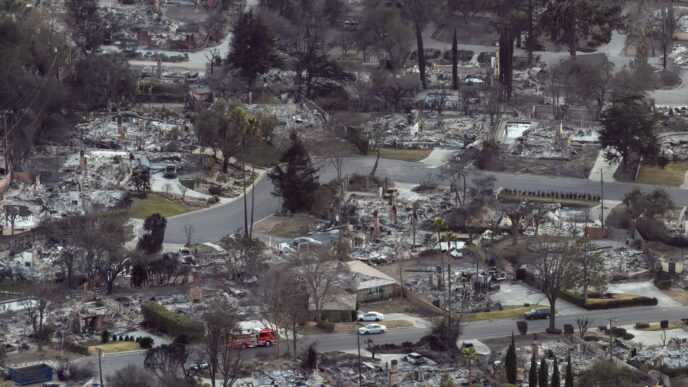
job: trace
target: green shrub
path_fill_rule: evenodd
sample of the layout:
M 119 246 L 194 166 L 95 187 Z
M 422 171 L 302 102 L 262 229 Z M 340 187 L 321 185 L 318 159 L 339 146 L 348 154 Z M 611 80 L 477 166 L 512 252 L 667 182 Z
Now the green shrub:
M 88 347 L 84 345 L 77 343 L 66 343 L 68 344 L 64 344 L 64 349 L 71 352 L 87 356 L 90 355 Z
M 351 143 L 356 146 L 361 154 L 366 155 L 369 153 L 369 139 L 362 129 L 357 127 L 349 127 L 348 134 L 348 138 Z
M 635 328 L 638 329 L 644 329 L 649 328 L 649 323 L 645 321 L 640 321 L 635 323 Z
M 335 328 L 335 324 L 331 322 L 327 321 L 322 321 L 317 324 L 317 326 L 320 328 L 330 333 L 333 333 Z
M 153 347 L 154 341 L 151 337 L 147 336 L 142 338 L 141 339 L 139 342 L 140 347 L 143 349 L 149 349 Z
M 170 311 L 162 305 L 152 302 L 142 305 L 142 312 L 144 319 L 144 323 L 148 326 L 154 329 L 175 337 L 184 334 L 192 341 L 198 339 L 204 335 L 204 328 L 201 322 L 180 314 Z
M 210 195 L 220 195 L 222 192 L 222 188 L 219 186 L 215 185 L 211 185 L 208 187 L 208 191 Z
M 111 334 L 110 333 L 108 330 L 103 330 L 101 333 L 101 343 L 107 343 L 110 339 Z
M 207 199 L 207 204 L 211 205 L 219 202 L 219 197 L 217 196 L 213 196 Z

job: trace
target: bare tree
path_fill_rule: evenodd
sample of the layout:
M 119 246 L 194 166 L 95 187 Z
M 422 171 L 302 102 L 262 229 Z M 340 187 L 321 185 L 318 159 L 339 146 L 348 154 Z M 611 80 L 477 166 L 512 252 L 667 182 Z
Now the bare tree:
M 581 289 L 582 295 L 585 303 L 587 303 L 589 288 L 602 289 L 606 287 L 608 279 L 603 258 L 599 251 L 595 251 L 595 246 L 588 239 L 582 238 L 576 242 L 575 248 L 576 264 L 578 268 L 576 272 L 578 278 L 576 280 Z
M 185 345 L 178 343 L 168 344 L 164 344 L 160 346 L 149 349 L 144 360 L 144 367 L 152 371 L 156 376 L 161 385 L 176 385 L 183 376 L 181 375 L 186 375 L 186 365 L 189 355 Z
M 525 215 L 527 211 L 528 205 L 526 201 L 514 204 L 504 205 L 504 209 L 506 216 L 510 219 L 511 225 L 512 245 L 517 245 L 517 239 L 521 232 L 521 222 Z
M 576 321 L 579 331 L 580 337 L 583 339 L 590 325 L 594 322 L 594 320 L 588 317 L 584 317 L 582 318 L 577 318 Z
M 21 205 L 6 204 L 8 205 L 3 205 L 2 210 L 6 223 L 9 223 L 11 231 L 11 235 L 14 235 L 15 225 L 17 220 L 28 216 L 32 214 L 28 207 Z
M 297 346 L 298 334 L 301 324 L 309 318 L 308 305 L 309 299 L 308 292 L 304 284 L 298 277 L 298 269 L 294 268 L 277 267 L 266 274 L 262 293 L 265 303 L 265 307 L 276 325 L 285 327 L 290 332 L 286 335 L 291 339 L 292 345 L 292 353 L 295 358 L 297 354 Z M 279 356 L 280 351 L 278 340 L 277 345 L 277 351 Z
M 556 316 L 556 302 L 563 291 L 570 288 L 575 285 L 575 274 L 576 266 L 574 254 L 574 250 L 567 241 L 547 240 L 548 241 L 538 242 L 536 247 L 540 256 L 532 266 L 533 273 L 540 284 L 540 288 L 548 300 L 550 305 L 550 316 L 549 329 L 554 331 Z
M 127 365 L 127 366 L 114 372 L 115 373 L 107 377 L 107 385 L 110 387 L 148 387 L 156 385 L 154 378 L 150 373 L 142 368 L 132 365 Z
M 185 196 L 188 189 L 189 188 L 185 185 L 181 183 L 178 184 L 179 188 L 182 198 L 182 202 L 185 201 Z
M 192 224 L 188 223 L 184 225 L 184 233 L 186 238 L 186 242 L 185 246 L 187 246 L 187 247 L 191 245 L 192 238 L 195 230 L 195 226 Z
M 334 167 L 337 174 L 337 180 L 340 184 L 342 193 L 344 193 L 343 176 L 343 170 L 344 158 L 351 153 L 350 146 L 345 142 L 337 138 L 331 138 L 326 143 L 323 148 L 324 155 L 326 156 L 330 164 Z
M 42 345 L 45 338 L 44 325 L 48 311 L 60 302 L 62 292 L 57 289 L 51 284 L 39 283 L 35 283 L 27 286 L 24 294 L 26 298 L 22 303 L 24 304 L 26 313 L 37 341 L 38 350 L 42 352 Z
M 238 377 L 239 372 L 242 368 L 244 363 L 239 349 L 232 345 L 238 331 L 238 325 L 237 314 L 233 312 L 231 307 L 225 303 L 216 302 L 210 306 L 209 310 L 203 314 L 203 321 L 205 326 L 204 349 L 208 359 L 212 387 L 216 387 L 216 380 L 218 373 L 223 376 L 223 387 L 227 387 L 232 385 Z
M 318 251 L 322 249 L 313 249 L 312 251 L 300 252 L 292 258 L 292 265 L 298 278 L 302 281 L 307 291 L 310 298 L 309 302 L 312 306 L 315 312 L 315 318 L 318 323 L 321 322 L 322 311 L 325 304 L 333 300 L 335 295 L 335 290 L 340 286 L 345 284 L 343 277 L 347 270 L 346 266 L 340 262 L 328 251 Z

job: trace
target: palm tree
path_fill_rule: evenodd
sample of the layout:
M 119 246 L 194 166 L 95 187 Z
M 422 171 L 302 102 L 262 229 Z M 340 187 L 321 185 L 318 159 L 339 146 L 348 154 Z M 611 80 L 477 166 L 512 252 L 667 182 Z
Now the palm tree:
M 465 347 L 467 348 L 463 348 L 463 354 L 467 361 L 468 372 L 469 386 L 472 386 L 472 371 L 471 364 L 477 360 L 477 353 L 474 347 Z
M 441 240 L 441 230 L 445 228 L 446 226 L 446 222 L 441 216 L 437 216 L 432 219 L 432 224 L 437 234 L 437 242 L 439 243 Z

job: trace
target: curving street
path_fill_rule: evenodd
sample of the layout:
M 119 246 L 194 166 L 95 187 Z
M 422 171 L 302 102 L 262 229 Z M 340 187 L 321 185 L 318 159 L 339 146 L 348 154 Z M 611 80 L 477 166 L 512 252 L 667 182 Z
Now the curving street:
M 168 221 L 165 239 L 165 243 L 185 243 L 184 224 L 194 224 L 193 242 L 202 242 L 215 241 L 243 227 L 243 199 L 235 201 L 195 212 L 171 217 Z M 496 180 L 495 186 L 515 189 L 589 193 L 600 194 L 600 182 L 576 178 L 484 172 L 473 172 L 485 176 L 493 176 Z M 377 176 L 388 177 L 393 181 L 416 184 L 438 174 L 437 167 L 421 163 L 386 159 L 380 159 Z M 254 219 L 257 221 L 280 210 L 280 199 L 271 195 L 272 184 L 266 176 L 255 185 L 255 210 Z M 619 200 L 628 192 L 636 188 L 651 190 L 659 187 L 650 185 L 615 182 L 604 183 L 605 200 Z M 368 175 L 374 163 L 374 157 L 353 157 L 345 159 L 344 173 Z M 677 188 L 665 188 L 677 205 L 688 205 L 688 190 Z M 334 178 L 335 172 L 333 168 L 323 162 L 320 177 L 321 182 L 327 182 Z

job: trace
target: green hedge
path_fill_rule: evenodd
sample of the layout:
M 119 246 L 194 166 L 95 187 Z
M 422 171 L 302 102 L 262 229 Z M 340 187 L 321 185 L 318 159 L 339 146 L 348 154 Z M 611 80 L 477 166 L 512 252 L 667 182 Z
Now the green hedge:
M 590 304 L 585 304 L 582 296 L 566 291 L 560 293 L 560 298 L 580 307 L 590 310 L 610 309 L 617 308 L 622 308 L 636 306 L 654 306 L 658 304 L 658 300 L 656 298 L 652 298 L 640 296 L 630 299 L 610 299 L 607 302 Z
M 184 334 L 191 340 L 200 339 L 204 333 L 204 328 L 201 322 L 190 318 L 184 315 L 170 311 L 162 305 L 150 301 L 142 306 L 142 311 L 145 325 L 174 337 Z
M 88 356 L 90 355 L 88 347 L 84 345 L 77 343 L 65 343 L 64 345 L 64 349 L 71 352 L 79 354 Z

